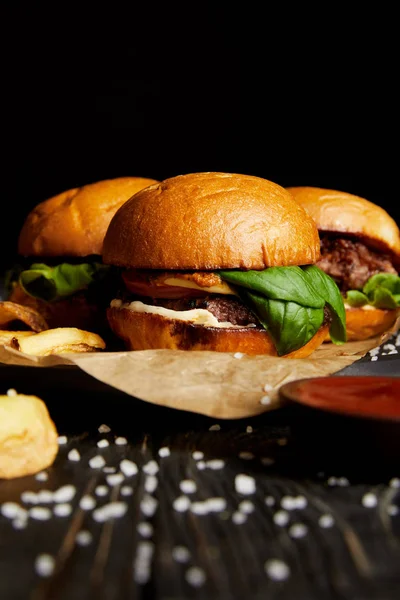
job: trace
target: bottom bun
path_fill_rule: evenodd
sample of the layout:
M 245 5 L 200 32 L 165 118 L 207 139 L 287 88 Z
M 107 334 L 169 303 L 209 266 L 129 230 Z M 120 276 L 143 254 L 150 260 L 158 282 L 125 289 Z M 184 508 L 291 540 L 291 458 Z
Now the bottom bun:
M 400 314 L 400 309 L 396 310 L 371 309 L 367 310 L 360 308 L 346 308 L 346 323 L 347 337 L 348 341 L 364 340 L 381 334 L 389 330 L 395 323 L 397 318 Z
M 124 341 L 126 348 L 130 350 L 163 349 L 186 350 L 203 350 L 223 352 L 240 352 L 253 355 L 263 355 L 278 356 L 276 349 L 271 338 L 266 330 L 253 328 L 226 328 L 208 327 L 201 325 L 195 325 L 186 321 L 166 318 L 157 314 L 136 312 L 128 309 L 112 307 L 107 309 L 107 318 L 113 332 Z M 308 343 L 298 349 L 283 356 L 289 358 L 301 358 L 309 356 L 314 350 L 322 344 L 329 330 L 329 325 L 323 325 Z

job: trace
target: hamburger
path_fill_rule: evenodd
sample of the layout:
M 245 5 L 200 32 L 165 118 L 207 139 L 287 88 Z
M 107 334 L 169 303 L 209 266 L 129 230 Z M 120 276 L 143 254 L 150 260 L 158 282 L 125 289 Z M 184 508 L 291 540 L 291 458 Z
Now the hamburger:
M 158 180 L 139 177 L 122 177 L 100 181 L 65 191 L 38 204 L 27 216 L 21 228 L 18 240 L 18 262 L 8 273 L 8 301 L 34 310 L 44 318 L 49 328 L 64 327 L 75 327 L 103 334 L 109 330 L 105 316 L 105 310 L 109 300 L 110 283 L 113 277 L 111 270 L 102 263 L 102 246 L 105 233 L 112 217 L 119 207 L 135 193 L 150 184 L 154 184 Z
M 104 240 L 103 262 L 120 270 L 122 285 L 111 302 L 107 312 L 108 324 L 129 350 L 161 349 L 206 350 L 291 357 L 304 357 L 309 355 L 323 342 L 329 330 L 335 343 L 345 342 L 344 308 L 342 298 L 334 281 L 315 265 L 321 255 L 317 228 L 313 220 L 287 190 L 271 181 L 251 175 L 211 172 L 177 175 L 135 193 L 113 216 Z
M 321 242 L 321 257 L 317 263 L 318 267 L 335 280 L 344 298 L 346 313 L 347 336 L 349 340 L 363 340 L 383 333 L 392 327 L 400 313 L 400 231 L 394 219 L 381 207 L 361 197 L 348 193 L 324 188 L 299 186 L 287 188 L 315 221 L 318 228 Z

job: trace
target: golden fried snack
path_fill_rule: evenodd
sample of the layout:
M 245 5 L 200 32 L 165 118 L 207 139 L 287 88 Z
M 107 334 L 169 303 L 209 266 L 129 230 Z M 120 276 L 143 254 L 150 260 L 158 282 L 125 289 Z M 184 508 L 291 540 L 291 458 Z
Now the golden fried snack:
M 36 332 L 40 332 L 49 328 L 47 323 L 43 316 L 36 310 L 30 307 L 9 301 L 0 301 L 0 326 L 5 327 L 15 321 L 20 321 L 22 322 Z
M 9 345 L 13 348 L 27 354 L 39 356 L 47 356 L 53 354 L 57 354 L 83 352 L 91 352 L 105 349 L 106 345 L 104 341 L 98 334 L 75 328 L 66 328 L 59 328 L 51 329 L 29 336 L 19 336 L 18 333 L 10 340 Z
M 14 338 L 19 339 L 22 337 L 28 337 L 36 334 L 32 331 L 20 331 L 4 330 L 0 330 L 0 345 L 10 345 L 13 339 Z
M 57 429 L 49 414 L 46 404 L 39 397 L 31 395 L 16 394 L 14 395 L 0 395 L 0 478 L 9 479 L 34 474 L 50 466 L 54 461 L 58 451 Z

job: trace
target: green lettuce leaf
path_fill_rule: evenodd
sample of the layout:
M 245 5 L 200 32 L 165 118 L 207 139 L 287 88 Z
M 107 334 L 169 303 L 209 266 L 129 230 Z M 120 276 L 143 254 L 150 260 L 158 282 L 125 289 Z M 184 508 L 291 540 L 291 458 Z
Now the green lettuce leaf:
M 378 309 L 386 309 L 391 310 L 400 307 L 400 276 L 390 273 L 378 273 L 369 278 L 361 290 L 349 290 L 346 294 L 345 300 L 351 307 L 358 307 L 368 304 L 373 306 Z
M 323 323 L 324 315 L 324 306 L 328 305 L 332 315 L 330 333 L 332 341 L 337 345 L 346 342 L 345 310 L 342 296 L 335 282 L 316 266 L 300 267 L 290 267 L 274 267 L 261 271 L 219 271 L 218 273 L 222 279 L 237 287 L 240 295 L 257 316 L 264 328 L 268 330 L 274 342 L 278 355 L 283 355 L 302 347 L 314 336 Z
M 30 268 L 21 272 L 19 276 L 19 283 L 26 293 L 33 297 L 48 301 L 52 301 L 69 296 L 81 290 L 86 289 L 90 285 L 104 276 L 108 269 L 108 267 L 100 263 L 90 263 L 75 264 L 63 263 L 54 267 L 50 267 L 45 264 L 39 263 L 33 263 Z

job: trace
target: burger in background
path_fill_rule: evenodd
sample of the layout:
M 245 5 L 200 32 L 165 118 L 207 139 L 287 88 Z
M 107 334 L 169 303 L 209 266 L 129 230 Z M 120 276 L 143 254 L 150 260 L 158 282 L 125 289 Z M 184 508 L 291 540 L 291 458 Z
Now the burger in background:
M 381 334 L 392 327 L 400 313 L 400 278 L 398 274 L 400 266 L 400 231 L 394 219 L 381 207 L 361 197 L 348 193 L 324 188 L 299 186 L 286 188 L 314 220 L 318 228 L 321 241 L 321 257 L 316 265 L 334 279 L 340 289 L 345 301 L 347 336 L 349 340 L 362 340 Z
M 45 319 L 49 328 L 64 327 L 75 327 L 103 334 L 108 330 L 104 312 L 110 300 L 109 292 L 114 287 L 112 270 L 102 263 L 102 249 L 104 236 L 113 215 L 133 194 L 158 180 L 138 177 L 121 177 L 101 181 L 63 192 L 38 204 L 27 216 L 19 235 L 18 244 L 18 264 L 9 271 L 7 278 L 8 301 L 34 309 Z
M 315 222 L 284 188 L 268 180 L 248 175 L 212 172 L 180 175 L 150 186 L 138 192 L 115 213 L 105 236 L 103 251 L 103 263 L 120 269 L 124 286 L 115 295 L 107 312 L 110 327 L 130 350 L 158 349 L 207 350 L 291 357 L 309 356 L 325 339 L 328 332 L 337 344 L 345 341 L 345 315 L 342 297 L 334 281 L 314 264 L 320 259 L 320 243 Z

